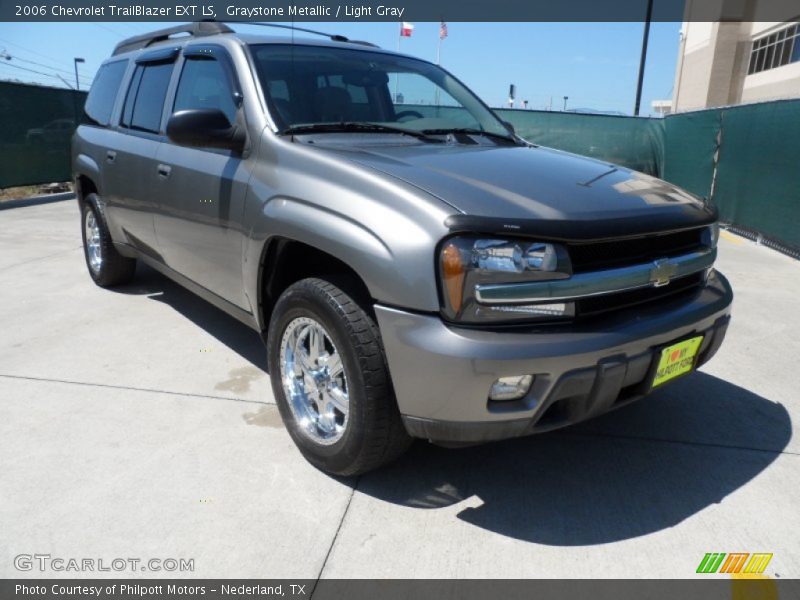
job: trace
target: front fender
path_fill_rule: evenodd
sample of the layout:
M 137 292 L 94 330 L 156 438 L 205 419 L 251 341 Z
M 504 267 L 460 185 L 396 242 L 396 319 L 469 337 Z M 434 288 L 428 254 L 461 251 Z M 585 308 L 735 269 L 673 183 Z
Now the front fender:
M 249 229 L 243 260 L 245 290 L 250 303 L 257 314 L 261 266 L 265 250 L 273 238 L 284 238 L 300 242 L 324 252 L 349 266 L 364 282 L 372 298 L 379 302 L 415 311 L 439 312 L 439 302 L 434 260 L 435 247 L 448 230 L 443 221 L 453 210 L 437 199 L 401 180 L 312 147 L 276 138 L 267 134 L 263 140 L 250 182 L 245 208 L 244 222 Z
M 439 311 L 439 305 L 432 251 L 437 241 L 430 240 L 430 246 L 421 242 L 428 237 L 425 231 L 409 219 L 395 216 L 392 220 L 395 239 L 388 240 L 362 223 L 347 216 L 297 198 L 279 197 L 264 204 L 261 214 L 260 227 L 253 231 L 246 249 L 245 266 L 246 291 L 252 306 L 257 306 L 260 281 L 259 272 L 266 249 L 272 239 L 277 237 L 301 242 L 326 253 L 346 264 L 363 280 L 372 298 L 383 303 L 421 311 Z M 258 323 L 263 329 L 266 323 Z

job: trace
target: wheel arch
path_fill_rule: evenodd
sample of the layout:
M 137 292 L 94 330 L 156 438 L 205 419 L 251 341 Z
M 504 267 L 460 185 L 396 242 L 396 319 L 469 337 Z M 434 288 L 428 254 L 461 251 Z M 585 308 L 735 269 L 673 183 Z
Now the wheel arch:
M 284 236 L 276 235 L 268 239 L 263 247 L 259 263 L 257 289 L 258 298 L 256 319 L 263 336 L 266 336 L 269 323 L 275 304 L 283 291 L 296 282 L 309 277 L 316 277 L 330 279 L 347 288 L 347 292 L 367 311 L 374 314 L 372 306 L 373 299 L 365 281 L 353 267 L 343 260 L 324 250 L 301 241 Z
M 100 169 L 96 161 L 89 156 L 81 153 L 75 157 L 74 168 L 74 180 L 76 195 L 78 202 L 82 205 L 88 195 L 92 193 L 100 195 L 102 187 Z
M 76 176 L 75 181 L 75 187 L 76 197 L 81 207 L 85 202 L 86 197 L 92 193 L 99 194 L 98 187 L 94 180 L 87 175 L 81 174 Z

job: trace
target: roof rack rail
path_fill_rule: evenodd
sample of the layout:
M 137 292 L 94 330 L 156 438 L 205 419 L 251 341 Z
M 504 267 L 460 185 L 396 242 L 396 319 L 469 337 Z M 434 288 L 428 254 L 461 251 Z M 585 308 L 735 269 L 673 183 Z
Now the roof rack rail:
M 371 42 L 360 40 L 348 40 L 348 43 L 361 45 L 376 48 L 381 48 L 378 45 Z
M 334 34 L 298 27 L 273 23 L 257 22 L 241 22 L 241 24 L 292 30 L 321 36 L 329 38 L 332 41 L 341 42 L 345 42 L 373 47 L 379 47 L 371 42 L 352 40 L 342 35 Z
M 113 52 L 113 56 L 126 52 L 138 49 L 144 48 L 154 43 L 167 40 L 173 35 L 181 33 L 187 33 L 195 37 L 201 37 L 225 33 L 233 33 L 232 29 L 223 23 L 211 21 L 201 21 L 159 30 L 125 39 L 118 43 Z

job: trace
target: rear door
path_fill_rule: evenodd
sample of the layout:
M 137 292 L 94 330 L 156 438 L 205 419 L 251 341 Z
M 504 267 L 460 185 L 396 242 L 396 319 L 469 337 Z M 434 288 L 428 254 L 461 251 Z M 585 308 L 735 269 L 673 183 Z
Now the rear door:
M 154 213 L 157 208 L 157 188 L 158 182 L 155 158 L 158 147 L 164 141 L 163 122 L 164 106 L 178 52 L 178 48 L 167 48 L 146 53 L 137 58 L 120 116 L 117 130 L 120 135 L 115 140 L 114 146 L 107 149 L 103 157 L 106 188 L 110 191 L 107 200 L 109 218 L 123 235 L 125 241 L 151 257 L 161 260 L 154 229 Z
M 247 232 L 242 220 L 247 186 L 251 170 L 242 155 L 228 150 L 181 147 L 166 140 L 157 153 L 159 211 L 156 217 L 155 226 L 161 250 L 168 266 L 220 297 L 246 310 L 250 310 L 243 288 L 243 244 Z M 220 109 L 231 123 L 244 119 L 241 103 L 241 90 L 230 57 L 222 47 L 210 44 L 186 48 L 179 67 L 180 73 L 170 112 L 189 109 Z

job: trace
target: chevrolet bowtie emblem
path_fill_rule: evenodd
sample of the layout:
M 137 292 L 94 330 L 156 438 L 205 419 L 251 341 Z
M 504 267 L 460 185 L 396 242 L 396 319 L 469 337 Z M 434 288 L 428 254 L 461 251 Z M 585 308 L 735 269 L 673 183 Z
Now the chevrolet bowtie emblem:
M 668 284 L 677 271 L 677 265 L 669 259 L 665 258 L 661 259 L 655 260 L 650 271 L 650 280 L 654 287 L 660 287 Z

